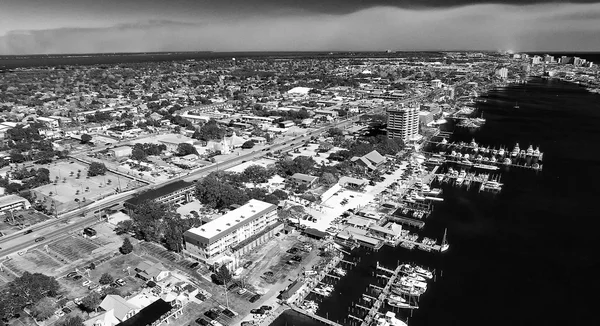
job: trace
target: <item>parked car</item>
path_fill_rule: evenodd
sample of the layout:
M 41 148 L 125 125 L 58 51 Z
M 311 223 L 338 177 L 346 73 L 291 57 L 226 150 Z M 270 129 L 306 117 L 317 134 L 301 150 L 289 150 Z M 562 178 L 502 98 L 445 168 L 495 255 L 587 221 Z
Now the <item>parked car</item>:
M 69 314 L 71 311 L 72 310 L 67 307 L 65 307 L 61 310 L 66 314 Z
M 33 232 L 33 229 L 28 229 L 30 230 L 27 230 L 23 233 L 25 234 L 29 234 Z
M 265 311 L 269 311 L 272 310 L 272 307 L 267 305 L 264 305 L 259 308 Z
M 259 300 L 261 296 L 258 294 L 257 294 L 253 296 L 249 299 L 249 302 L 253 303 Z
M 83 276 L 81 275 L 75 275 L 74 277 L 73 275 L 73 280 L 79 280 L 83 278 Z
M 253 264 L 251 263 L 253 262 L 249 261 L 245 263 L 244 262 L 243 268 L 247 268 Z
M 261 315 L 265 313 L 265 311 L 261 309 L 252 309 L 250 312 L 254 314 L 258 314 Z
M 124 280 L 119 278 L 120 279 L 115 280 L 115 284 L 120 285 L 118 286 L 123 286 L 127 283 Z
M 198 267 L 199 266 L 199 262 L 195 262 L 189 266 L 191 267 L 189 268 L 193 268 L 191 269 Z
M 236 283 L 232 283 L 232 284 L 228 286 L 227 290 L 232 291 L 230 290 L 234 290 L 238 287 L 240 286 Z
M 82 285 L 83 286 L 87 286 L 91 284 L 92 282 L 88 280 L 87 280 L 83 282 Z
M 81 305 L 82 303 L 82 301 L 83 297 L 79 298 L 77 298 L 73 299 L 73 302 L 77 305 Z
M 225 309 L 221 312 L 225 315 L 231 318 L 235 317 L 236 314 L 232 311 L 228 309 Z
M 247 290 L 243 288 L 242 288 L 237 292 L 240 296 L 241 295 L 247 292 Z
M 56 310 L 54 314 L 58 317 L 60 318 L 61 317 L 65 315 L 65 313 L 61 310 Z
M 294 255 L 291 259 L 297 262 L 303 261 L 302 260 L 303 258 L 301 256 L 297 255 L 295 257 Z
M 46 237 L 39 237 L 35 239 L 35 242 L 40 242 L 46 239 L 44 238 Z
M 66 276 L 67 278 L 71 278 L 77 275 L 78 275 L 78 273 L 73 271 L 73 272 L 68 273 Z
M 219 316 L 219 312 L 214 310 L 215 309 L 212 309 L 207 311 L 203 314 L 211 320 L 215 319 Z
M 200 317 L 201 318 L 199 318 L 195 320 L 197 324 L 205 326 L 211 324 L 208 321 Z
M 92 284 L 88 286 L 89 291 L 90 290 L 93 290 L 99 287 L 99 285 L 97 284 Z

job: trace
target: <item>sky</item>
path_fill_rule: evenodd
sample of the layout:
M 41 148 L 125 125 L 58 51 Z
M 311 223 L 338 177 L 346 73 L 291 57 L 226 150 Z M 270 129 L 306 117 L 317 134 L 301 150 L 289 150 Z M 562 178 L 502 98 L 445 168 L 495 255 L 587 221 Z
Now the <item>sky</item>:
M 76 53 L 175 51 L 337 51 L 488 50 L 537 51 L 600 51 L 600 0 L 291 0 L 0 0 L 0 55 Z

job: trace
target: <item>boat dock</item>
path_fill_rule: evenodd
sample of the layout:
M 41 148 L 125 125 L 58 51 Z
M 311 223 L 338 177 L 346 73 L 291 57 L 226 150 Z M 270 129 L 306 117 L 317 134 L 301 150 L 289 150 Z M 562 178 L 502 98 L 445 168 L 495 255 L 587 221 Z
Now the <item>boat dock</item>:
M 353 308 L 358 308 L 367 312 L 365 316 L 362 319 L 358 318 L 354 318 L 350 317 L 353 324 L 355 322 L 361 326 L 366 326 L 371 325 L 372 322 L 376 320 L 379 310 L 383 304 L 384 301 L 388 296 L 391 290 L 391 285 L 395 282 L 397 278 L 400 273 L 400 265 L 394 270 L 388 269 L 379 265 L 379 262 L 377 262 L 376 273 L 382 272 L 390 274 L 389 276 L 385 275 L 377 274 L 377 276 L 381 276 L 387 280 L 386 284 L 383 288 L 372 284 L 368 285 L 372 287 L 381 291 L 376 298 L 368 295 L 362 295 L 367 297 L 373 301 L 372 307 L 367 307 L 363 305 L 358 304 L 354 304 Z
M 291 309 L 294 311 L 307 316 L 314 320 L 318 321 L 326 325 L 335 326 L 343 326 L 343 325 L 325 318 L 309 312 L 295 305 L 290 305 Z
M 426 251 L 432 251 L 441 252 L 441 245 L 436 244 L 434 245 L 430 245 L 415 241 L 414 241 L 407 239 L 401 238 L 397 240 L 396 239 L 395 246 L 401 245 L 399 244 L 404 243 L 415 246 L 415 248 L 417 248 Z

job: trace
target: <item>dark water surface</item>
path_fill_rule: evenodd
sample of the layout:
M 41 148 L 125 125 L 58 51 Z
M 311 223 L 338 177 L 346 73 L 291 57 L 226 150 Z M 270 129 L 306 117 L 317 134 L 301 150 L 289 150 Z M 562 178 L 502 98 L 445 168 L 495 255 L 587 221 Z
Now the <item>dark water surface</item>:
M 572 325 L 594 320 L 593 305 L 599 289 L 592 267 L 596 265 L 596 251 L 599 247 L 595 227 L 597 223 L 600 179 L 600 96 L 589 93 L 579 86 L 554 80 L 535 79 L 527 84 L 493 91 L 486 95 L 487 102 L 479 105 L 487 121 L 486 125 L 474 133 L 456 131 L 452 141 L 469 141 L 474 137 L 478 143 L 495 147 L 513 147 L 517 141 L 524 150 L 530 145 L 539 146 L 544 154 L 543 172 L 514 168 L 502 172 L 503 191 L 496 195 L 443 185 L 444 202 L 437 204 L 422 234 L 440 239 L 446 226 L 451 249 L 443 255 L 385 247 L 377 253 L 360 251 L 361 263 L 336 285 L 335 294 L 322 302 L 318 314 L 348 325 L 348 313 L 361 317 L 361 312 L 347 309 L 353 303 L 358 303 L 369 282 L 377 282 L 372 275 L 376 261 L 392 269 L 398 261 L 415 262 L 437 270 L 437 279 L 420 299 L 420 308 L 412 315 L 399 312 L 412 325 Z M 313 325 L 317 324 L 291 313 L 285 313 L 272 326 Z M 517 100 L 521 109 L 512 108 Z

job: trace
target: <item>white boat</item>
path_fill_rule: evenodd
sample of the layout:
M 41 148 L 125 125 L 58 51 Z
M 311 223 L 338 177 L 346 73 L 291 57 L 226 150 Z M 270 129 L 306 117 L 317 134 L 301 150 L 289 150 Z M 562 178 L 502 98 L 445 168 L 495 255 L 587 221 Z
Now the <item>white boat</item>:
M 492 156 L 490 159 L 490 162 L 493 163 L 497 162 L 497 161 L 496 157 Z
M 405 302 L 401 302 L 392 300 L 387 300 L 388 305 L 389 305 L 393 307 L 404 309 L 418 309 L 418 306 L 415 306 Z
M 526 151 L 526 155 L 531 156 L 532 156 L 534 151 L 532 145 L 529 145 L 529 146 Z
M 390 294 L 389 297 L 390 300 L 392 300 L 400 302 L 407 302 L 405 301 L 407 300 L 402 297 L 398 295 L 392 294 Z
M 504 156 L 505 155 L 505 151 L 503 147 L 501 147 L 498 152 L 499 157 L 500 156 Z
M 415 266 L 415 273 L 422 276 L 423 277 L 428 279 L 432 279 L 433 277 L 433 276 L 432 272 L 425 269 L 419 266 Z
M 405 276 L 404 276 L 400 278 L 400 283 L 398 284 L 409 287 L 413 287 L 425 289 L 427 288 L 427 284 L 426 282 L 418 281 L 415 279 Z
M 491 165 L 481 164 L 474 164 L 473 167 L 482 169 L 491 170 L 498 170 L 499 168 L 499 167 Z
M 393 286 L 392 288 L 392 292 L 397 293 L 395 294 L 414 296 L 419 296 L 425 292 L 425 290 L 414 287 L 397 286 Z
M 513 162 L 512 161 L 510 158 L 505 158 L 503 161 L 504 164 L 509 165 Z
M 534 150 L 532 155 L 535 157 L 538 156 L 540 156 L 541 152 L 540 153 L 539 147 L 535 147 L 537 148 Z
M 333 269 L 333 273 L 341 277 L 342 277 L 346 275 L 346 271 L 343 269 L 338 267 L 338 268 Z
M 469 159 L 466 159 L 466 158 L 462 160 L 457 163 L 463 165 L 471 166 L 474 164 L 468 160 Z M 466 155 L 468 155 L 467 153 Z
M 419 275 L 416 271 L 416 268 L 415 271 L 411 273 L 406 273 L 405 276 L 401 276 L 407 278 L 417 280 L 415 281 L 425 282 L 426 280 L 423 276 Z
M 515 157 L 519 154 L 520 150 L 519 145 L 517 142 L 516 144 L 512 152 L 511 151 L 511 156 L 514 157 Z

